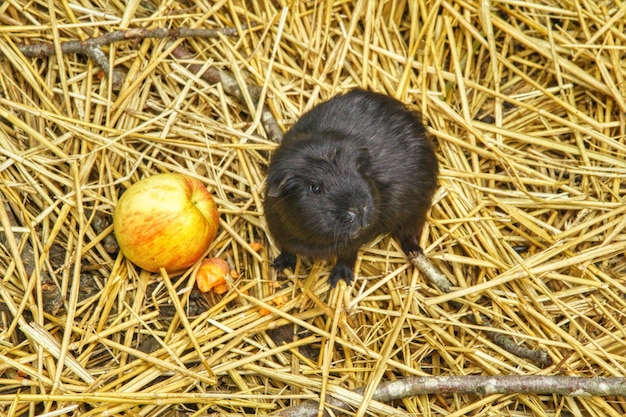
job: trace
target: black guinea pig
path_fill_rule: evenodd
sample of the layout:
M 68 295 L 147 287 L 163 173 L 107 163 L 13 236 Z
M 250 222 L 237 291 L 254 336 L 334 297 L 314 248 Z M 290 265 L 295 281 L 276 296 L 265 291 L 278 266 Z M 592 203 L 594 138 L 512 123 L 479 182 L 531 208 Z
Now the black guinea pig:
M 273 264 L 278 271 L 295 266 L 296 255 L 326 259 L 336 257 L 337 261 L 329 277 L 332 288 L 342 278 L 349 286 L 354 278 L 354 266 L 360 246 L 381 234 L 391 233 L 398 238 L 406 254 L 421 250 L 419 242 L 426 215 L 437 187 L 438 161 L 418 116 L 399 101 L 386 95 L 363 90 L 354 90 L 322 103 L 303 115 L 286 134 L 270 161 L 267 180 L 264 210 L 269 231 L 281 252 Z

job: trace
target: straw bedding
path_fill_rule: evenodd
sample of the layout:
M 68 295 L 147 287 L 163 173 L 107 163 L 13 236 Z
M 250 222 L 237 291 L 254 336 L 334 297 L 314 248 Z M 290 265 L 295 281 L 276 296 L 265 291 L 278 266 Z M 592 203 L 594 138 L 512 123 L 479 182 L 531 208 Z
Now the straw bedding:
M 412 376 L 565 375 L 583 377 L 626 376 L 626 5 L 620 2 L 429 1 L 245 2 L 235 1 L 37 1 L 0 3 L 0 226 L 0 416 L 46 415 L 219 416 L 270 415 L 310 399 L 340 398 L 352 408 L 346 415 L 617 416 L 626 414 L 624 398 L 599 396 L 438 394 L 417 395 L 394 401 L 364 401 L 352 390 Z M 395 240 L 383 235 L 361 250 L 354 288 L 328 289 L 329 262 L 305 260 L 279 281 L 269 264 L 277 253 L 265 231 L 261 206 L 267 160 L 279 134 L 271 129 L 269 114 L 283 130 L 291 126 L 301 113 L 322 100 L 357 86 L 388 93 L 419 110 L 429 128 L 441 165 L 440 184 L 422 241 L 427 256 L 453 286 L 445 293 L 409 264 Z M 220 231 L 209 253 L 227 260 L 236 272 L 225 295 L 201 294 L 194 287 L 193 269 L 172 277 L 140 271 L 117 253 L 109 220 L 121 191 L 140 178 L 161 172 L 180 172 L 202 180 L 217 199 L 221 215 Z M 236 30 L 212 37 L 133 38 L 100 46 L 101 56 L 61 52 L 62 43 L 95 38 L 117 30 L 169 28 L 225 29 Z M 527 352 L 543 352 L 547 360 L 538 362 L 498 343 L 500 336 Z M 22 45 L 48 45 L 56 54 L 26 57 Z M 232 86 L 245 83 L 256 88 L 237 96 Z M 279 294 L 288 296 L 285 305 L 271 303 Z

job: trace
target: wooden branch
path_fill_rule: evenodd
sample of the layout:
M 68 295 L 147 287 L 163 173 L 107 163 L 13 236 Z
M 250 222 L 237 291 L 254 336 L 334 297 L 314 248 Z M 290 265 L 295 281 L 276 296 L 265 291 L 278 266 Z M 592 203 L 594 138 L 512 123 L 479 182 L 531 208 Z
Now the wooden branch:
M 190 37 L 211 38 L 216 38 L 221 34 L 227 36 L 235 35 L 238 31 L 234 28 L 227 28 L 210 30 L 206 29 L 178 28 L 171 29 L 163 28 L 150 29 L 140 28 L 133 28 L 133 29 L 113 31 L 96 37 L 90 38 L 80 41 L 71 41 L 61 42 L 61 50 L 63 54 L 82 54 L 89 55 L 88 50 L 95 48 L 100 48 L 116 42 L 132 40 L 141 40 L 147 38 L 153 38 L 157 39 Z M 55 55 L 56 53 L 54 44 L 50 43 L 44 44 L 33 44 L 29 45 L 21 44 L 17 45 L 19 49 L 25 56 L 32 57 L 45 57 Z
M 61 42 L 60 46 L 62 54 L 76 54 L 88 56 L 100 66 L 105 74 L 112 74 L 112 85 L 114 89 L 118 89 L 123 85 L 124 75 L 111 67 L 107 55 L 102 51 L 101 47 L 109 45 L 115 42 L 153 38 L 157 39 L 190 37 L 209 38 L 215 38 L 220 35 L 231 36 L 237 33 L 237 28 L 209 29 L 179 28 L 168 29 L 164 28 L 149 29 L 143 28 L 133 28 L 133 29 L 113 31 L 99 36 L 79 41 L 71 41 Z M 56 54 L 55 45 L 51 43 L 43 44 L 16 44 L 22 55 L 29 57 L 48 57 Z
M 481 325 L 487 337 L 504 350 L 518 357 L 530 360 L 541 368 L 547 368 L 554 363 L 545 349 L 531 349 L 517 344 L 509 337 L 493 329 L 490 319 L 484 315 L 480 315 L 482 323 L 477 323 L 476 318 L 472 315 L 467 315 L 468 318 L 472 323 Z M 452 284 L 437 268 L 433 266 L 421 250 L 419 253 L 413 253 L 410 260 L 430 282 L 437 286 L 443 292 L 451 292 Z M 453 301 L 454 305 L 461 307 L 458 303 Z
M 218 69 L 214 67 L 209 67 L 202 73 L 202 65 L 196 64 L 190 64 L 187 68 L 198 76 L 211 83 L 221 83 L 226 93 L 234 97 L 241 103 L 245 105 L 246 101 L 241 87 L 234 76 L 230 72 Z M 277 143 L 282 141 L 283 132 L 279 125 L 267 106 L 263 105 L 261 109 L 262 114 L 261 119 L 264 129 L 269 139 Z M 179 46 L 172 51 L 172 55 L 180 60 L 190 59 L 194 56 L 182 46 Z M 261 86 L 245 85 L 251 98 L 255 105 L 258 104 L 261 92 Z
M 626 378 L 620 377 L 609 377 L 587 378 L 563 376 L 525 375 L 509 375 L 507 376 L 471 376 L 409 377 L 399 380 L 381 383 L 376 390 L 372 399 L 376 401 L 385 402 L 425 394 L 472 394 L 482 396 L 498 394 L 553 394 L 575 396 L 626 396 Z M 310 400 L 296 406 L 283 409 L 274 415 L 278 417 L 310 417 L 317 416 L 319 404 L 315 401 Z M 330 391 L 325 403 L 326 407 L 323 415 L 327 417 L 331 415 L 326 409 L 339 410 L 349 410 L 360 403 L 353 395 L 362 395 L 364 388 L 360 388 L 350 393 L 352 399 L 349 404 L 336 398 L 338 392 Z

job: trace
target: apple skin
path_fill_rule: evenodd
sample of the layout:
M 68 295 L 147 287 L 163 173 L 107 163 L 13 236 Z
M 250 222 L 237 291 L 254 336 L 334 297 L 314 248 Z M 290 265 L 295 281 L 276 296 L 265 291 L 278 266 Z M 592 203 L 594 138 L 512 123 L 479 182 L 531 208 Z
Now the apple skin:
M 127 189 L 120 198 L 114 212 L 114 233 L 121 251 L 131 261 L 146 271 L 157 272 L 162 266 L 169 273 L 184 270 L 199 260 L 206 251 L 216 235 L 219 223 L 219 216 L 216 205 L 210 193 L 200 181 L 181 174 L 167 173 L 150 176 L 137 182 Z

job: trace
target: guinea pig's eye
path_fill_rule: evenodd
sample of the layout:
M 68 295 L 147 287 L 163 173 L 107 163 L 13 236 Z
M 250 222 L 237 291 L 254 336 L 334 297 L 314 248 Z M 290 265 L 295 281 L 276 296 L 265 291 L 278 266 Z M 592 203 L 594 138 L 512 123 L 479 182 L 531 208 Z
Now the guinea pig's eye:
M 311 184 L 309 188 L 309 191 L 314 194 L 320 194 L 321 192 L 321 187 L 317 184 Z

